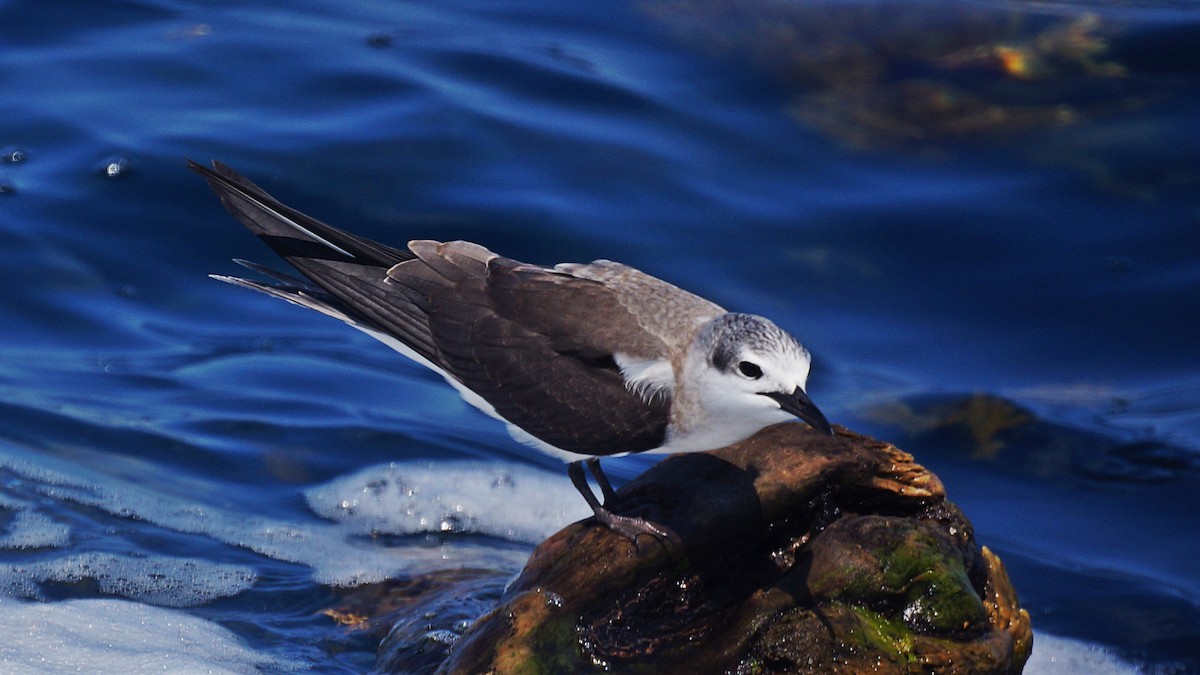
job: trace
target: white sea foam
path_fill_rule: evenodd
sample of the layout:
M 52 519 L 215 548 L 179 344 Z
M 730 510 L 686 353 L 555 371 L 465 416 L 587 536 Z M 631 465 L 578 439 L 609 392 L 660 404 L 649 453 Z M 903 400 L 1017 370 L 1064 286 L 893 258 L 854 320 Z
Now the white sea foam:
M 1102 647 L 1088 643 L 1039 632 L 1035 634 L 1033 652 L 1024 670 L 1025 675 L 1125 675 L 1141 672 L 1138 667 L 1119 658 Z
M 570 522 L 589 516 L 591 512 L 564 475 L 498 463 L 472 462 L 432 462 L 392 464 L 367 468 L 304 492 L 310 508 L 319 515 L 345 523 L 357 532 L 400 534 L 447 531 L 480 533 L 520 542 L 537 543 Z
M 215 623 L 180 612 L 126 601 L 101 599 L 76 600 L 54 603 L 28 603 L 0 597 L 0 635 L 5 636 L 0 646 L 0 671 L 12 675 L 70 673 L 253 673 L 261 670 L 296 671 L 305 666 L 255 651 L 244 645 L 231 632 Z
M 7 531 L 0 535 L 0 549 L 18 550 L 22 549 L 59 548 L 68 544 L 71 532 L 67 526 L 57 523 L 45 515 L 31 509 L 29 505 L 13 500 L 8 500 L 3 506 L 8 510 L 15 512 L 12 520 L 7 527 Z
M 0 564 L 0 594 L 31 599 L 41 599 L 40 584 L 49 582 L 68 583 L 90 580 L 104 593 L 162 606 L 179 607 L 201 605 L 216 599 L 235 595 L 251 586 L 258 576 L 249 567 L 216 563 L 197 559 L 162 556 L 150 557 L 137 557 L 95 552 L 88 552 L 21 564 Z
M 41 455 L 34 464 L 16 448 L 0 446 L 0 467 L 11 476 L 0 488 L 0 509 L 10 514 L 0 530 L 0 549 L 31 552 L 30 562 L 0 564 L 0 671 L 17 673 L 72 672 L 250 672 L 260 668 L 290 670 L 301 666 L 281 664 L 247 648 L 221 626 L 178 612 L 120 600 L 77 600 L 53 603 L 26 603 L 11 598 L 43 598 L 42 585 L 90 580 L 103 592 L 162 606 L 191 606 L 238 593 L 252 586 L 256 577 L 251 569 L 194 558 L 92 551 L 72 540 L 72 528 L 45 510 L 45 499 L 94 507 L 119 519 L 128 519 L 254 551 L 273 559 L 309 566 L 317 583 L 352 585 L 452 565 L 507 564 L 515 571 L 525 560 L 522 550 L 478 549 L 478 543 L 458 543 L 456 538 L 391 546 L 363 534 L 421 534 L 448 530 L 479 533 L 519 542 L 536 542 L 574 519 L 588 515 L 586 506 L 563 475 L 524 467 L 484 462 L 427 462 L 373 466 L 304 491 L 311 510 L 328 521 L 276 519 L 202 501 L 205 491 L 169 484 L 168 479 L 149 483 L 96 472 L 84 462 L 62 462 Z M 1092 644 L 1040 633 L 1025 672 L 1033 675 L 1068 673 L 1111 675 L 1137 672 L 1137 667 Z M 139 475 L 135 469 L 114 474 Z
M 224 545 L 254 551 L 270 559 L 306 565 L 317 584 L 352 585 L 450 567 L 490 567 L 517 571 L 528 553 L 524 547 L 488 545 L 477 537 L 441 537 L 442 531 L 476 532 L 518 542 L 534 542 L 587 510 L 565 476 L 528 468 L 469 462 L 394 464 L 372 467 L 309 490 L 306 496 L 317 516 L 298 513 L 292 518 L 258 516 L 248 509 L 208 497 L 220 492 L 176 474 L 156 474 L 153 481 L 143 480 L 149 469 L 128 458 L 65 460 L 0 444 L 0 549 L 11 552 L 0 568 L 0 673 L 106 672 L 253 672 L 262 669 L 292 672 L 304 664 L 285 664 L 241 645 L 231 633 L 214 623 L 164 608 L 201 605 L 248 590 L 258 581 L 253 567 L 217 562 L 209 558 Z M 28 603 L 24 600 L 45 600 L 80 582 L 105 594 L 121 598 Z M 160 527 L 171 541 L 197 537 L 196 555 L 189 557 L 187 544 L 156 550 L 152 533 Z M 419 535 L 394 542 L 362 535 L 377 532 Z
M 215 623 L 172 610 L 119 600 L 77 600 L 55 603 L 27 603 L 0 597 L 0 635 L 6 636 L 0 647 L 0 671 L 15 675 L 70 672 L 247 673 L 261 670 L 298 671 L 304 664 L 289 662 L 252 650 L 241 643 L 233 634 Z M 1038 632 L 1034 652 L 1024 671 L 1028 675 L 1122 675 L 1138 672 L 1138 668 L 1095 645 Z
M 250 550 L 272 559 L 309 566 L 316 582 L 331 585 L 354 585 L 447 567 L 484 566 L 519 569 L 526 554 L 510 547 L 484 548 L 478 541 L 452 537 L 391 545 L 362 536 L 371 533 L 411 534 L 453 532 L 477 532 L 516 542 L 533 543 L 572 520 L 589 514 L 565 476 L 531 468 L 482 462 L 391 464 L 369 468 L 309 490 L 306 495 L 315 513 L 334 522 L 300 518 L 293 520 L 261 516 L 204 499 L 213 492 L 209 486 L 180 483 L 186 478 L 160 474 L 153 483 L 125 477 L 147 475 L 148 467 L 113 465 L 130 459 L 114 458 L 101 462 L 65 462 L 48 456 L 27 457 L 22 448 L 0 447 L 0 466 L 20 488 L 16 495 L 0 486 L 0 508 L 14 512 L 6 529 L 0 529 L 0 548 L 67 548 L 73 534 L 68 526 L 55 520 L 55 507 L 39 506 L 45 499 L 94 507 L 115 517 L 191 535 L 205 536 L 224 544 Z M 192 571 L 215 583 L 174 586 L 158 581 L 159 575 L 185 571 L 186 560 L 150 556 L 92 555 L 85 544 L 71 544 L 71 555 L 49 563 L 41 552 L 37 564 L 0 566 L 0 593 L 35 599 L 40 582 L 67 579 L 83 561 L 103 568 L 103 577 L 88 576 L 119 595 L 167 606 L 185 606 L 240 592 L 253 583 L 251 574 L 194 558 Z M 119 526 L 108 537 L 110 541 L 128 534 Z

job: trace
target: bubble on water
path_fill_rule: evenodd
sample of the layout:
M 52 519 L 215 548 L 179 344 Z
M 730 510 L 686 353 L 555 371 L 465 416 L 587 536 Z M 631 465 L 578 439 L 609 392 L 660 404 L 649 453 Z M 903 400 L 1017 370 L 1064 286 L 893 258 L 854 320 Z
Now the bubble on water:
M 29 158 L 26 151 L 21 148 L 14 146 L 7 146 L 0 150 L 0 163 L 9 164 L 16 164 L 24 162 Z
M 1123 661 L 1100 646 L 1039 632 L 1035 636 L 1032 654 L 1023 671 L 1027 675 L 1055 674 L 1120 675 L 1137 673 L 1141 670 L 1133 664 Z
M 412 534 L 434 532 L 478 533 L 526 543 L 537 543 L 567 524 L 591 514 L 589 509 L 565 476 L 535 469 L 487 462 L 454 461 L 450 462 L 398 463 L 368 468 L 306 491 L 305 496 L 311 509 L 319 515 L 348 524 L 362 533 Z
M 0 672 L 171 672 L 238 673 L 267 671 L 290 672 L 303 669 L 305 664 L 282 659 L 250 649 L 227 629 L 215 623 L 177 611 L 113 599 L 90 599 L 51 603 L 30 603 L 0 598 L 0 633 L 5 636 L 4 650 L 0 650 Z
M 44 514 L 22 508 L 15 513 L 5 532 L 0 533 L 0 549 L 17 550 L 23 549 L 60 548 L 67 545 L 70 540 L 70 531 L 67 526 L 56 522 Z
M 132 164 L 127 158 L 119 156 L 112 156 L 102 161 L 98 172 L 105 177 L 112 179 L 120 178 L 132 172 Z
M 38 454 L 36 464 L 22 458 L 20 448 L 0 446 L 0 466 L 18 483 L 21 494 L 33 493 L 52 502 L 89 506 L 116 517 L 108 538 L 134 535 L 144 527 L 153 526 L 242 548 L 275 560 L 308 566 L 316 583 L 338 586 L 352 586 L 445 567 L 450 559 L 454 566 L 517 570 L 524 564 L 527 553 L 520 548 L 480 546 L 477 539 L 439 532 L 444 518 L 453 515 L 463 523 L 465 532 L 489 532 L 511 541 L 539 541 L 539 535 L 586 513 L 563 516 L 567 508 L 586 508 L 565 478 L 532 469 L 514 472 L 518 478 L 529 473 L 530 480 L 505 508 L 519 521 L 506 528 L 504 511 L 492 502 L 453 498 L 446 503 L 463 505 L 464 512 L 440 509 L 439 490 L 452 492 L 488 485 L 500 471 L 496 465 L 463 464 L 461 476 L 455 465 L 427 466 L 400 479 L 393 466 L 375 467 L 309 491 L 314 510 L 336 522 L 291 521 L 258 515 L 236 506 L 204 502 L 195 496 L 201 492 L 185 481 L 179 484 L 162 475 L 154 484 L 109 475 L 80 461 L 69 462 Z M 112 593 L 168 605 L 187 605 L 199 598 L 238 592 L 252 581 L 235 570 L 200 559 L 170 559 L 151 557 L 113 556 L 101 562 L 110 566 L 105 583 Z M 27 598 L 39 597 L 39 584 L 68 573 L 52 571 L 44 560 L 36 564 L 0 567 L 0 593 Z M 169 587 L 167 583 L 120 583 L 118 579 L 145 579 L 149 574 L 194 575 L 214 585 L 208 592 L 203 584 Z M 377 533 L 426 533 L 433 539 L 419 545 L 403 542 L 394 546 L 371 536 Z M 105 471 L 121 472 L 120 458 L 105 457 Z M 495 511 L 476 519 L 475 509 Z M 395 513 L 409 503 L 413 514 Z M 129 550 L 142 551 L 138 544 L 129 543 Z M 194 560 L 196 567 L 182 565 L 183 560 Z M 125 476 L 136 472 L 134 467 L 125 467 Z M 145 560 L 157 561 L 153 570 Z
M 180 607 L 201 605 L 223 597 L 233 596 L 249 588 L 258 576 L 248 567 L 215 563 L 191 558 L 155 557 L 136 557 L 96 552 L 88 552 L 26 563 L 0 563 L 0 594 L 41 600 L 40 585 L 54 583 L 74 584 L 86 581 L 95 583 L 100 592 L 161 606 Z
M 456 643 L 460 636 L 452 631 L 443 629 L 441 630 L 435 630 L 427 632 L 424 637 L 430 641 L 445 645 L 452 645 Z

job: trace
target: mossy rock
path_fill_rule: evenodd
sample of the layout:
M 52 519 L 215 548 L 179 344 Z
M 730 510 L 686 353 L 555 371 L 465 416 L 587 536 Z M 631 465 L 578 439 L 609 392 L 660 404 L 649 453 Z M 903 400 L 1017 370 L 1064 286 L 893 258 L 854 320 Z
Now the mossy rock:
M 939 480 L 894 446 L 842 430 L 834 437 L 824 436 L 795 423 L 769 428 L 743 443 L 717 451 L 670 457 L 619 491 L 614 510 L 647 517 L 676 535 L 661 542 L 644 536 L 636 545 L 590 520 L 571 525 L 541 544 L 495 609 L 474 624 L 440 668 L 442 673 L 708 673 L 824 673 L 828 672 L 1019 673 L 1032 648 L 1032 630 L 998 558 L 976 545 L 969 521 L 946 499 Z

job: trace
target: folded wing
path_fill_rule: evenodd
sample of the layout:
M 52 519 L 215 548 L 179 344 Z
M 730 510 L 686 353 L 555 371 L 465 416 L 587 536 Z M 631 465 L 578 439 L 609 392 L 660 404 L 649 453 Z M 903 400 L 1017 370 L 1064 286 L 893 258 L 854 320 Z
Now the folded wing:
M 302 280 L 267 271 L 272 283 L 229 277 L 219 279 L 274 295 L 403 343 L 430 366 L 483 399 L 498 416 L 546 444 L 575 454 L 600 455 L 645 451 L 660 446 L 665 438 L 670 401 L 662 397 L 648 402 L 628 389 L 614 358 L 617 352 L 634 353 L 640 358 L 664 358 L 674 347 L 627 310 L 619 286 L 565 271 L 526 265 L 465 242 L 411 241 L 409 250 L 394 248 L 344 232 L 287 207 L 229 168 L 215 162 L 213 170 L 191 162 L 190 167 L 204 176 L 229 211 L 308 279 Z

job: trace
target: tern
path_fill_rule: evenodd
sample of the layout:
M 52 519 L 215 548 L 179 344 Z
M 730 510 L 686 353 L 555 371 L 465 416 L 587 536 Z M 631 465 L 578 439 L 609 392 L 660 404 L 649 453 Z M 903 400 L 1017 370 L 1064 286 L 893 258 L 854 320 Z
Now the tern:
M 469 403 L 505 423 L 514 438 L 567 462 L 569 477 L 601 523 L 635 542 L 639 534 L 668 537 L 666 530 L 642 518 L 617 514 L 606 507 L 616 494 L 600 466 L 599 458 L 638 453 L 681 453 L 713 450 L 741 441 L 769 425 L 799 418 L 818 430 L 832 435 L 831 425 L 805 392 L 812 358 L 799 341 L 765 317 L 734 312 L 631 267 L 607 260 L 540 266 L 519 262 L 465 241 L 410 240 L 405 248 L 388 246 L 327 225 L 281 203 L 232 169 L 214 160 L 211 169 L 189 160 L 188 166 L 205 178 L 226 209 L 307 279 L 296 278 L 244 260 L 235 261 L 271 280 L 257 281 L 219 274 L 212 278 L 274 296 L 343 321 L 442 376 Z M 588 484 L 584 466 L 594 477 L 605 500 L 602 505 Z

